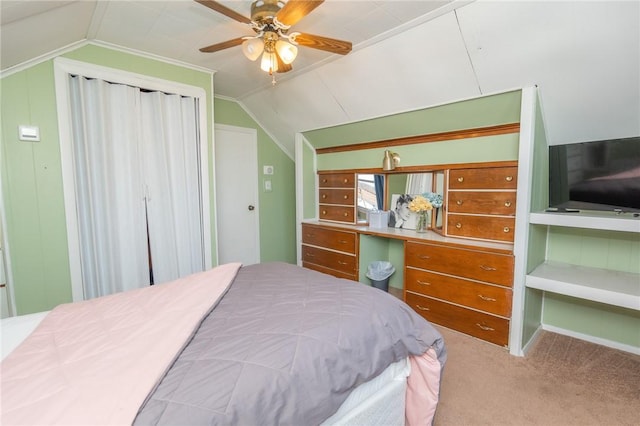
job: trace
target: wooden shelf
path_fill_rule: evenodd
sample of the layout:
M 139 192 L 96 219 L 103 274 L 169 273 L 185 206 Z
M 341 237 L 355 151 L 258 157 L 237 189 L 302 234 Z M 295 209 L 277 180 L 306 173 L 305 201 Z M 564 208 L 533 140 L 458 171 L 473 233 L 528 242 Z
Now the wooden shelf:
M 530 224 L 536 224 L 569 227 L 616 231 L 640 233 L 640 217 L 634 217 L 632 213 L 625 213 L 617 214 L 612 212 L 582 211 L 577 213 L 568 213 L 540 212 L 530 213 Z
M 527 275 L 526 282 L 527 287 L 612 305 L 630 309 L 640 311 L 640 274 L 629 273 L 567 264 L 549 261 L 540 265 Z

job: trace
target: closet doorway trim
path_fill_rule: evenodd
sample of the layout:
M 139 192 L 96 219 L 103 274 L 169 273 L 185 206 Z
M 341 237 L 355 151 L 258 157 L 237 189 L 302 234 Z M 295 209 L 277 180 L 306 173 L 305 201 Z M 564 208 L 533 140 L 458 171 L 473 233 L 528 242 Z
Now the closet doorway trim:
M 75 193 L 72 137 L 72 124 L 69 85 L 69 75 L 78 75 L 89 78 L 94 78 L 116 83 L 139 87 L 143 89 L 171 93 L 195 98 L 198 103 L 199 121 L 200 154 L 201 194 L 204 265 L 206 269 L 212 268 L 210 196 L 209 164 L 210 160 L 209 148 L 206 93 L 203 88 L 125 71 L 58 57 L 54 61 L 55 88 L 58 118 L 62 176 L 63 180 L 65 213 L 66 220 L 72 296 L 73 301 L 84 301 L 80 253 L 76 200 Z

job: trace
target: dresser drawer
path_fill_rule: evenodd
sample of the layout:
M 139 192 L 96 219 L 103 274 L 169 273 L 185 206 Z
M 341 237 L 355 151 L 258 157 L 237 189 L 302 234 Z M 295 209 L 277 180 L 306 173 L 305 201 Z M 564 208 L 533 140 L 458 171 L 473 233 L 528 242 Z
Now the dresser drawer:
M 450 170 L 449 175 L 449 189 L 517 189 L 517 167 L 495 167 L 493 168 L 457 169 Z
M 508 288 L 478 283 L 463 279 L 407 267 L 405 278 L 405 287 L 407 291 L 440 299 L 505 317 L 511 317 L 512 290 Z
M 355 188 L 355 173 L 330 173 L 326 174 L 319 174 L 319 188 Z
M 352 189 L 319 189 L 319 199 L 320 203 L 327 204 L 347 205 L 351 206 L 355 206 L 355 191 Z
M 511 287 L 513 282 L 513 256 L 465 249 L 418 243 L 408 240 L 405 251 L 405 262 L 407 267 L 413 267 L 496 284 Z
M 515 217 L 481 216 L 447 214 L 447 235 L 461 237 L 466 237 L 491 240 L 507 242 L 514 242 Z
M 303 244 L 313 245 L 321 247 L 328 248 L 352 254 L 356 254 L 357 236 L 356 232 L 347 232 L 323 228 L 302 224 L 302 240 Z
M 302 261 L 306 263 L 312 263 L 349 274 L 355 274 L 357 271 L 357 257 L 355 256 L 322 249 L 305 245 L 302 245 Z
M 337 206 L 333 205 L 319 204 L 319 219 L 340 222 L 351 223 L 355 223 L 355 206 Z
M 516 192 L 494 192 L 496 191 L 487 192 L 449 191 L 448 194 L 448 200 L 447 209 L 449 213 L 469 213 L 480 214 L 503 215 L 515 216 L 516 208 Z
M 303 262 L 302 266 L 306 268 L 334 276 L 338 278 L 348 279 L 354 281 L 358 281 L 358 277 L 354 274 L 335 270 L 319 265 L 307 262 Z
M 414 309 L 419 314 L 429 321 L 470 335 L 502 346 L 508 346 L 509 324 L 509 320 L 462 307 L 438 300 L 408 292 L 406 292 L 406 303 Z

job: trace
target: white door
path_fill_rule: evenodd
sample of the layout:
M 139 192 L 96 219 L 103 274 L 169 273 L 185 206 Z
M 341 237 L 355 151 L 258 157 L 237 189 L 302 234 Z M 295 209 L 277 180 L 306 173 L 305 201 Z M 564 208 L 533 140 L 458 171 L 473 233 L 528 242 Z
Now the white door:
M 257 146 L 257 131 L 253 129 L 222 125 L 215 125 L 215 165 L 218 250 L 218 263 L 241 262 L 245 265 L 259 263 L 260 259 L 259 246 L 258 181 Z

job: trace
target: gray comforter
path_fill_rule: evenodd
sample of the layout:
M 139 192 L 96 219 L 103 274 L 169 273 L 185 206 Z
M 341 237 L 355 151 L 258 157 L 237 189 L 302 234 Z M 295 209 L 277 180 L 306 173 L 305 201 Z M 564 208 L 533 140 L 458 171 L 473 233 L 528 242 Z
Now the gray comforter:
M 134 424 L 289 425 L 317 425 L 335 412 L 353 388 L 375 377 L 390 364 L 411 354 L 420 355 L 433 346 L 443 366 L 446 356 L 442 337 L 432 326 L 401 301 L 380 290 L 356 282 L 340 279 L 285 263 L 269 263 L 242 267 L 227 293 L 203 322 L 191 341 L 183 351 L 139 412 Z

